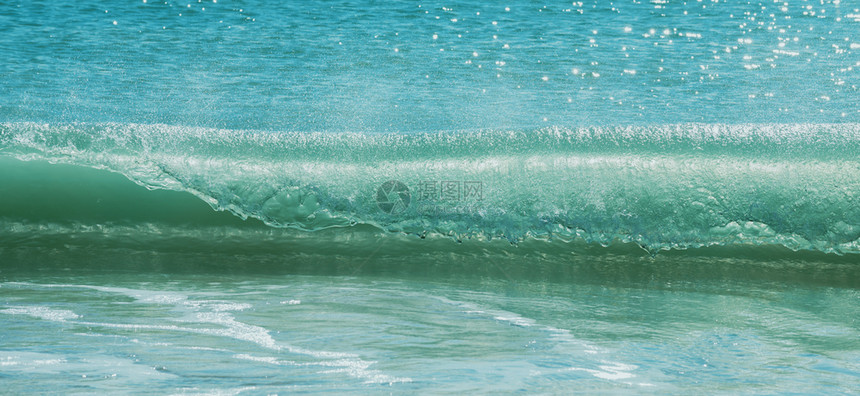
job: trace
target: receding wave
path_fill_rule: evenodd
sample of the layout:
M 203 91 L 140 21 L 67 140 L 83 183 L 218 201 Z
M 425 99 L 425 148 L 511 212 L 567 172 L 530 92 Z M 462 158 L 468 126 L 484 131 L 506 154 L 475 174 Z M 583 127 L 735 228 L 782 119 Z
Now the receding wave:
M 773 245 L 838 254 L 860 252 L 860 124 L 721 125 L 701 124 L 642 127 L 549 128 L 532 130 L 493 130 L 397 134 L 337 133 L 281 133 L 138 124 L 72 124 L 0 123 L 1 215 L 7 237 L 36 233 L 98 233 L 100 227 L 112 227 L 129 235 L 160 234 L 159 226 L 170 226 L 188 238 L 218 227 L 253 228 L 249 235 L 269 235 L 280 228 L 309 231 L 355 226 L 370 227 L 395 234 L 519 242 L 536 239 L 604 245 L 634 243 L 650 251 L 736 245 Z M 124 178 L 152 191 L 131 185 Z

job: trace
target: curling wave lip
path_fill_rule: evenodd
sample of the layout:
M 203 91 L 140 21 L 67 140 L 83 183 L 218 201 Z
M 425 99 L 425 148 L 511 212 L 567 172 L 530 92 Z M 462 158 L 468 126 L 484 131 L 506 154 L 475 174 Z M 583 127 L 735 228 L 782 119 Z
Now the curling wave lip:
M 115 172 L 146 188 L 179 191 L 197 196 L 217 211 L 228 211 L 241 219 L 256 218 L 271 227 L 313 231 L 364 224 L 397 234 L 450 236 L 455 239 L 506 239 L 515 243 L 531 238 L 587 241 L 595 244 L 634 243 L 652 252 L 720 245 L 780 245 L 795 250 L 813 250 L 831 253 L 857 253 L 860 236 L 860 165 L 855 154 L 860 144 L 860 128 L 853 124 L 807 125 L 674 125 L 647 127 L 549 128 L 530 131 L 471 131 L 412 134 L 279 133 L 136 124 L 68 124 L 5 123 L 0 128 L 0 152 L 11 158 L 96 168 Z M 400 200 L 398 210 L 383 210 L 379 202 L 379 188 L 392 181 L 402 184 L 401 194 L 409 193 L 410 200 Z M 72 172 L 57 183 L 71 183 L 82 174 Z M 134 202 L 118 203 L 133 212 Z M 52 168 L 41 168 L 49 176 Z

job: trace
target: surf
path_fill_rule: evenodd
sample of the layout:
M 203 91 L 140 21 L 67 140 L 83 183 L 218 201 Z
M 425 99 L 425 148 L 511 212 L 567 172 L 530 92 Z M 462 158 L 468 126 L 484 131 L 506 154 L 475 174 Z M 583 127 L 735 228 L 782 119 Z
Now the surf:
M 291 238 L 326 230 L 346 235 L 348 230 L 371 230 L 369 235 L 420 237 L 520 244 L 530 240 L 549 241 L 571 249 L 577 242 L 586 246 L 634 245 L 651 252 L 723 246 L 769 246 L 842 255 L 860 253 L 860 126 L 853 124 L 670 125 L 646 127 L 601 127 L 455 131 L 424 133 L 340 133 L 247 131 L 146 124 L 67 124 L 5 123 L 0 126 L 0 184 L 3 190 L 0 211 L 6 235 L 45 233 L 46 228 L 73 234 L 90 225 L 130 235 L 158 234 L 160 226 L 187 237 L 225 228 L 245 236 L 241 240 L 272 240 L 275 233 L 288 232 Z M 383 201 L 389 198 L 400 200 L 397 211 Z

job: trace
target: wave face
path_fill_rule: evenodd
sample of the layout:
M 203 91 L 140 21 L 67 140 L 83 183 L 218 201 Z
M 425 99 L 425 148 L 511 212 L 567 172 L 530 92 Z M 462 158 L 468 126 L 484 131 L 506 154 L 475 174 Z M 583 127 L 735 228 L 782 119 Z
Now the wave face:
M 0 123 L 0 154 L 30 163 L 19 164 L 21 177 L 6 177 L 6 192 L 33 182 L 25 177 L 36 170 L 37 163 L 68 164 L 116 172 L 149 189 L 191 193 L 218 211 L 227 211 L 242 219 L 258 219 L 270 227 L 310 231 L 367 224 L 385 231 L 423 236 L 441 235 L 459 239 L 506 239 L 515 243 L 525 239 L 578 240 L 596 244 L 635 243 L 651 252 L 719 245 L 780 245 L 793 249 L 842 254 L 860 251 L 860 124 L 715 125 L 693 124 L 640 127 L 548 128 L 532 130 L 487 130 L 405 134 L 329 133 L 282 133 L 139 124 L 72 124 Z M 187 199 L 173 194 L 139 207 L 135 194 L 103 206 L 63 201 L 63 196 L 42 197 L 36 192 L 13 202 L 8 193 L 3 214 L 9 224 L 31 227 L 74 216 L 80 224 L 97 223 L 131 226 L 155 222 L 206 225 L 232 222 L 209 210 L 206 214 L 183 209 Z M 58 172 L 53 179 L 72 192 L 85 176 L 106 190 L 118 189 L 114 175 L 71 170 L 54 165 L 41 165 L 43 175 Z

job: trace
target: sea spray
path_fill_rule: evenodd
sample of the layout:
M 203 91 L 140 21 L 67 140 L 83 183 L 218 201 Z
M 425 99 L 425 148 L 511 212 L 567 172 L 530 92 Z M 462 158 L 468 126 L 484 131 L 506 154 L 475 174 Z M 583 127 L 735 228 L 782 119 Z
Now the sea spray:
M 853 124 L 811 125 L 671 125 L 655 127 L 549 128 L 525 131 L 487 130 L 401 134 L 328 133 L 280 133 L 137 124 L 68 124 L 5 123 L 0 126 L 0 152 L 9 157 L 90 167 L 115 172 L 146 188 L 180 191 L 194 195 L 218 211 L 227 211 L 242 219 L 255 218 L 272 227 L 311 231 L 364 224 L 386 231 L 421 236 L 442 235 L 454 238 L 503 239 L 516 243 L 527 238 L 577 240 L 604 245 L 620 242 L 637 244 L 650 251 L 722 245 L 781 245 L 791 249 L 841 253 L 860 253 L 860 162 L 855 154 L 860 150 L 860 126 Z M 135 211 L 134 202 L 127 202 L 127 211 Z M 76 183 L 73 175 L 64 183 Z

